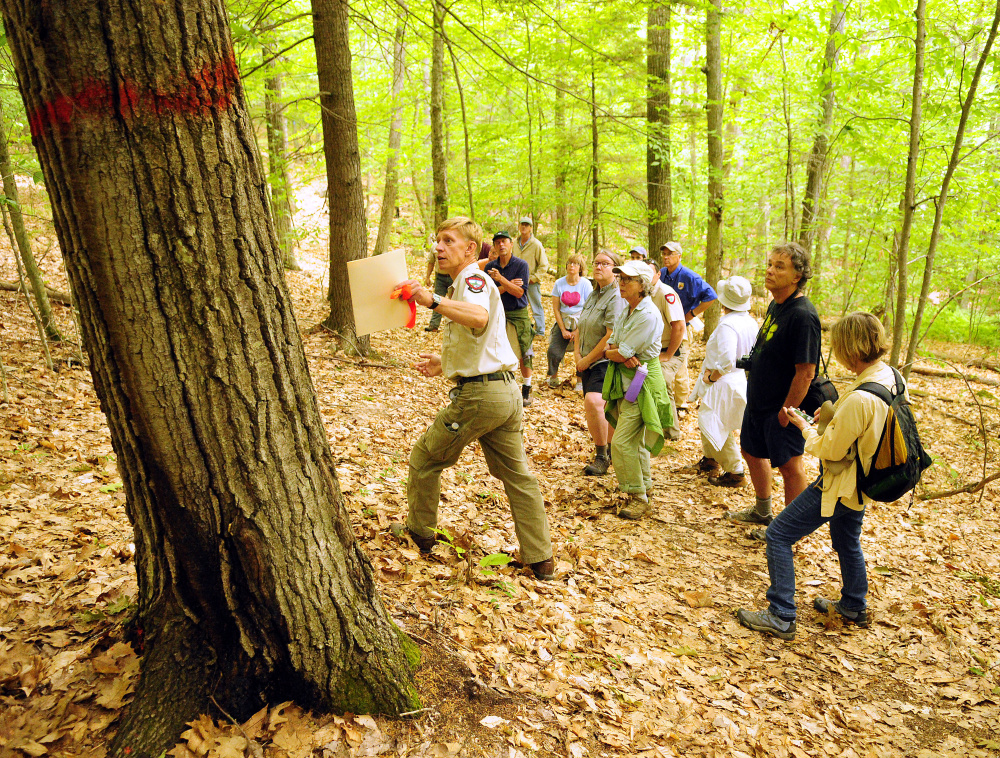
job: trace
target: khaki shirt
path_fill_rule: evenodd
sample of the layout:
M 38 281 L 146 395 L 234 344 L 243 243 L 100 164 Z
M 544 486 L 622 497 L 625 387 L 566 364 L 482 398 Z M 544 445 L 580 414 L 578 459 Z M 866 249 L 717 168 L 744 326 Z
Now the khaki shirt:
M 661 282 L 657 281 L 652 293 L 649 297 L 660 313 L 664 323 L 664 329 L 662 339 L 662 348 L 669 347 L 671 336 L 671 323 L 675 321 L 685 321 L 685 315 L 679 297 L 673 288 Z M 681 346 L 687 340 L 687 329 L 685 328 Z
M 472 303 L 482 306 L 488 313 L 488 323 L 483 329 L 475 330 L 455 323 L 444 317 L 444 326 L 442 356 L 442 368 L 444 376 L 451 380 L 461 377 L 468 377 L 505 371 L 514 371 L 518 366 L 518 361 L 507 338 L 505 313 L 500 298 L 500 292 L 491 278 L 480 270 L 476 262 L 472 262 L 456 277 L 447 294 L 454 301 Z
M 519 236 L 513 240 L 513 254 L 527 262 L 529 271 L 529 282 L 537 283 L 539 280 L 535 270 L 546 271 L 549 264 L 545 251 L 543 247 L 536 237 L 531 236 L 522 248 Z

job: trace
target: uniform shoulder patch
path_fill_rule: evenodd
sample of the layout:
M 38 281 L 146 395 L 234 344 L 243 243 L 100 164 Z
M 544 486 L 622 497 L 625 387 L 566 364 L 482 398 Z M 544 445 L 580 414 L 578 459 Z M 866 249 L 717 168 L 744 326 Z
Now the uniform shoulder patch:
M 476 273 L 465 278 L 466 285 L 469 290 L 474 293 L 480 293 L 486 288 L 486 281 L 482 274 Z
M 675 304 L 677 300 L 676 295 L 675 297 L 674 293 L 671 292 L 666 294 L 666 301 L 670 304 Z

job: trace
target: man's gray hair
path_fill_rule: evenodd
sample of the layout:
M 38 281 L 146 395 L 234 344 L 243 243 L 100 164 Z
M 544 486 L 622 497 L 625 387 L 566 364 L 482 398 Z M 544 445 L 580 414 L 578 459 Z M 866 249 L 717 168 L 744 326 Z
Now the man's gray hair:
M 776 245 L 771 252 L 785 255 L 789 257 L 796 272 L 800 274 L 800 278 L 797 284 L 797 292 L 802 290 L 813 275 L 811 267 L 811 258 L 808 252 L 797 242 L 783 242 Z

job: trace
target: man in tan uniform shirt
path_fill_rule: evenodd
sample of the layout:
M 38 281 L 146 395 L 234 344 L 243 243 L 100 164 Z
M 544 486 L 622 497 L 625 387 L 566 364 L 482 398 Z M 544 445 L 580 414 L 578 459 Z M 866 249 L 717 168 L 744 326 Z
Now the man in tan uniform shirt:
M 522 217 L 519 223 L 519 235 L 514 242 L 513 254 L 528 263 L 529 279 L 527 286 L 527 294 L 535 325 L 535 336 L 545 335 L 545 321 L 540 284 L 540 275 L 547 270 L 549 263 L 544 248 L 539 240 L 533 236 L 533 223 L 531 217 Z
M 412 449 L 409 464 L 407 530 L 422 553 L 430 553 L 435 541 L 441 472 L 456 463 L 465 447 L 478 439 L 490 472 L 503 482 L 509 500 L 523 563 L 529 565 L 538 579 L 554 579 L 554 564 L 547 517 L 536 477 L 530 472 L 523 446 L 522 426 L 523 412 L 521 394 L 513 372 L 519 365 L 507 338 L 504 312 L 497 287 L 476 263 L 482 237 L 482 228 L 468 218 L 458 217 L 444 221 L 437 230 L 436 252 L 440 271 L 455 279 L 445 298 L 430 292 L 413 279 L 407 282 L 413 294 L 410 300 L 442 313 L 444 325 L 442 355 L 422 354 L 416 368 L 426 376 L 442 375 L 456 382 L 449 405 L 441 411 Z

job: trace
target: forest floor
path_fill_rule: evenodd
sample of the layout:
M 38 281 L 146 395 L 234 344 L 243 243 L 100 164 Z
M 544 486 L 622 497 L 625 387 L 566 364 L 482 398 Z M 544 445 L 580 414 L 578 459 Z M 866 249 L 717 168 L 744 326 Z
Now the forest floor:
M 388 526 L 405 518 L 407 462 L 411 446 L 446 400 L 447 383 L 421 377 L 410 367 L 420 352 L 436 351 L 441 337 L 423 332 L 429 313 L 421 309 L 416 330 L 377 334 L 365 361 L 336 353 L 322 329 L 324 256 L 319 247 L 299 253 L 305 268 L 288 276 L 348 511 L 381 583 L 384 602 L 425 653 L 416 681 L 425 707 L 407 719 L 310 715 L 293 704 L 274 705 L 240 726 L 217 714 L 197 721 L 170 755 L 243 756 L 666 756 L 993 756 L 1000 750 L 1000 555 L 997 549 L 999 481 L 974 494 L 869 507 L 863 539 L 870 579 L 871 629 L 851 631 L 811 610 L 813 596 L 839 597 L 839 568 L 825 528 L 796 546 L 799 624 L 794 643 L 767 638 L 737 625 L 736 607 L 762 608 L 767 581 L 764 547 L 721 518 L 724 510 L 751 503 L 752 490 L 719 489 L 680 468 L 700 458 L 696 417 L 683 421 L 684 438 L 654 461 L 654 513 L 639 523 L 616 519 L 612 506 L 615 479 L 581 476 L 592 450 L 583 420 L 581 398 L 569 382 L 554 391 L 538 381 L 533 405 L 525 412 L 525 444 L 545 497 L 557 559 L 557 580 L 539 583 L 526 571 L 504 566 L 491 575 L 478 565 L 482 556 L 517 548 L 506 498 L 475 445 L 442 478 L 442 525 L 469 547 L 465 555 L 440 545 L 429 560 L 390 536 Z M 10 397 L 0 411 L 0 756 L 99 756 L 129 695 L 140 664 L 120 635 L 136 593 L 131 534 L 109 435 L 88 371 L 75 362 L 72 345 L 55 346 L 56 370 L 47 370 L 24 298 L 0 292 L 0 338 Z M 1000 415 L 995 386 L 913 374 L 914 404 L 927 448 L 936 460 L 919 488 L 925 494 L 980 480 L 995 464 Z M 934 345 L 959 362 L 982 354 L 964 346 Z M 51 254 L 43 264 L 54 287 L 66 280 Z M 76 333 L 68 308 L 56 307 L 60 328 Z M 8 247 L 0 278 L 15 279 Z

